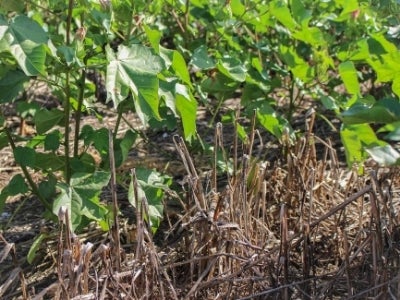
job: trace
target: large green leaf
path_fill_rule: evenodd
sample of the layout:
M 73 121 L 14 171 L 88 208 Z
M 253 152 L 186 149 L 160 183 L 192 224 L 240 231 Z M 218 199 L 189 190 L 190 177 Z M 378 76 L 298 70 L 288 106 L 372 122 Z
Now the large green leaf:
M 314 68 L 310 67 L 308 63 L 301 57 L 297 54 L 296 50 L 292 47 L 288 47 L 282 44 L 279 48 L 281 56 L 283 60 L 292 72 L 294 76 L 303 81 L 303 82 L 307 82 L 311 81 L 315 79 L 315 73 Z
M 391 98 L 385 98 L 371 105 L 362 104 L 358 103 L 354 105 L 350 108 L 342 113 L 341 117 L 344 123 L 349 124 L 374 123 L 383 123 L 385 124 L 400 121 L 400 103 L 398 100 Z
M 108 172 L 98 171 L 94 173 L 77 173 L 72 175 L 70 185 L 63 184 L 59 183 L 58 187 L 60 191 L 60 195 L 55 200 L 53 206 L 53 213 L 57 215 L 61 207 L 67 208 L 70 216 L 71 229 L 75 230 L 79 226 L 82 220 L 82 216 L 86 216 L 89 220 L 100 221 L 105 219 L 107 212 L 106 206 L 99 202 L 99 196 L 103 187 L 104 187 L 109 183 L 110 175 Z
M 309 22 L 312 18 L 312 14 L 311 11 L 306 9 L 302 1 L 300 0 L 291 0 L 290 2 L 291 6 L 291 10 L 294 18 L 297 22 L 298 23 L 302 25 L 302 27 L 307 27 Z
M 340 132 L 342 141 L 345 149 L 346 157 L 348 166 L 351 166 L 355 163 L 365 160 L 368 156 L 365 150 L 366 147 L 371 147 L 382 146 L 386 144 L 377 138 L 374 132 L 371 127 L 367 124 L 356 124 L 354 125 L 343 125 Z
M 388 145 L 383 145 L 385 146 L 377 146 L 365 149 L 370 156 L 381 166 L 390 166 L 399 164 L 400 160 L 400 156 L 399 152 L 395 150 L 392 146 Z
M 26 16 L 22 15 L 19 15 L 12 19 L 4 36 L 4 38 L 7 42 L 10 51 L 17 61 L 22 70 L 29 76 L 45 75 L 46 45 L 48 41 L 48 37 L 47 34 L 39 24 Z
M 23 89 L 24 87 L 24 83 L 26 83 L 29 79 L 29 77 L 25 75 L 22 71 L 18 70 L 13 70 L 7 72 L 4 77 L 0 79 L 0 103 L 10 102 L 10 101 L 14 100 Z
M 42 109 L 35 114 L 35 121 L 36 129 L 38 134 L 43 134 L 45 133 L 63 120 L 64 116 L 63 112 L 57 109 L 50 110 Z
M 243 63 L 239 60 L 235 58 L 228 57 L 224 57 L 218 61 L 217 66 L 218 70 L 223 74 L 228 77 L 236 81 L 241 82 L 245 81 L 247 71 Z
M 286 27 L 291 30 L 293 30 L 296 28 L 297 24 L 293 18 L 288 7 L 286 3 L 286 1 L 280 0 L 275 0 L 270 2 L 270 6 L 271 14 L 273 14 L 279 22 L 280 22 Z
M 36 153 L 34 149 L 27 147 L 17 146 L 14 150 L 14 158 L 17 164 L 24 167 L 33 167 L 35 166 L 36 158 Z
M 180 84 L 176 84 L 175 88 L 176 106 L 177 110 L 178 110 L 181 117 L 184 131 L 184 136 L 186 140 L 191 140 L 196 135 L 196 131 L 197 103 L 193 96 L 189 90 L 186 86 Z
M 53 153 L 45 153 L 37 152 L 35 156 L 35 163 L 34 167 L 37 169 L 42 170 L 47 172 L 50 171 L 58 171 L 63 169 L 65 165 L 64 157 L 58 156 L 57 154 Z
M 107 49 L 109 63 L 107 67 L 106 85 L 109 97 L 117 107 L 128 95 L 129 91 L 132 93 L 136 109 L 139 116 L 143 123 L 147 123 L 150 118 L 160 119 L 158 109 L 159 105 L 158 88 L 158 80 L 157 75 L 165 68 L 164 61 L 149 48 L 137 44 L 129 46 L 120 46 L 116 57 L 110 48 Z
M 207 46 L 203 45 L 196 49 L 195 48 L 193 55 L 192 54 L 191 64 L 201 70 L 214 68 L 216 63 L 215 62 L 213 58 L 208 55 L 208 53 Z

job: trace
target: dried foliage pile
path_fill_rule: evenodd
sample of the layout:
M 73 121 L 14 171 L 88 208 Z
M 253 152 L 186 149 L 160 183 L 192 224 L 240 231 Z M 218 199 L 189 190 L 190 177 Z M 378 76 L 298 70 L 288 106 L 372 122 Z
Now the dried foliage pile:
M 1 278 L 0 296 L 6 298 L 18 289 L 22 298 L 85 299 L 353 299 L 400 299 L 399 237 L 400 233 L 398 221 L 398 169 L 371 169 L 366 176 L 358 176 L 356 171 L 344 171 L 339 165 L 335 151 L 330 144 L 309 133 L 294 145 L 283 145 L 282 160 L 270 163 L 252 158 L 255 130 L 248 142 L 239 152 L 238 140 L 234 139 L 230 161 L 232 172 L 223 179 L 216 169 L 218 152 L 227 157 L 222 140 L 222 126 L 216 126 L 214 166 L 206 178 L 198 173 L 191 157 L 182 139 L 175 136 L 174 141 L 187 173 L 183 186 L 186 197 L 182 202 L 183 210 L 181 215 L 167 218 L 170 228 L 162 246 L 156 245 L 149 226 L 142 220 L 147 208 L 146 199 L 137 199 L 136 242 L 131 254 L 122 249 L 117 225 L 109 233 L 109 243 L 94 244 L 80 241 L 79 237 L 72 235 L 68 226 L 68 212 L 60 210 L 58 247 L 54 269 L 57 276 L 56 282 L 34 295 L 30 295 L 23 273 L 17 264 L 9 276 Z M 13 246 L 2 239 L 4 247 L 0 257 L 0 262 L 13 253 Z M 10 284 L 19 279 L 20 285 Z

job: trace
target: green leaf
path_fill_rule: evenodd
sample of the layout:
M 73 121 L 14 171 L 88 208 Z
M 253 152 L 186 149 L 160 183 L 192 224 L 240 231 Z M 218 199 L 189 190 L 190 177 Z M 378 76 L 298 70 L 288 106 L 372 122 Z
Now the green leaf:
M 237 0 L 233 0 L 229 1 L 231 9 L 233 15 L 236 16 L 240 17 L 245 14 L 246 10 L 246 6 L 241 3 L 243 1 Z
M 24 167 L 33 167 L 35 166 L 36 158 L 36 154 L 35 150 L 27 147 L 17 146 L 14 150 L 14 156 L 16 163 Z
M 17 105 L 17 111 L 19 115 L 23 118 L 27 118 L 29 116 L 35 117 L 36 112 L 40 110 L 40 105 L 36 102 L 28 102 L 24 101 L 22 102 L 18 102 Z
M 353 125 L 342 125 L 340 133 L 341 137 L 345 150 L 346 158 L 348 166 L 351 166 L 355 163 L 361 162 L 367 158 L 367 153 L 365 150 L 366 147 L 372 147 L 385 145 L 385 143 L 379 140 L 372 129 L 368 124 L 357 124 Z
M 128 158 L 128 155 L 133 145 L 138 137 L 137 133 L 131 130 L 128 130 L 125 134 L 125 135 L 122 139 L 118 139 L 115 143 L 114 148 L 115 163 L 116 167 L 117 167 L 121 166 L 124 161 Z
M 373 159 L 381 166 L 389 166 L 398 165 L 400 160 L 400 155 L 392 146 L 388 145 L 383 145 L 385 146 L 379 146 L 368 148 L 365 149 L 371 157 Z
M 398 49 L 396 45 L 388 40 L 385 35 L 386 34 L 380 33 L 374 33 L 370 34 L 371 39 L 369 40 L 373 40 L 378 43 L 383 48 L 386 53 L 393 53 L 398 51 Z M 377 52 L 373 50 L 375 50 L 374 47 L 371 51 L 371 53 L 376 54 L 384 54 L 381 52 Z
M 357 75 L 357 71 L 352 61 L 345 61 L 347 62 L 342 62 L 339 66 L 338 70 L 341 77 L 349 94 L 359 94 L 360 92 L 360 88 L 358 79 Z
M 8 146 L 8 138 L 5 132 L 0 131 L 0 150 L 7 146 Z
M 143 217 L 149 222 L 152 229 L 153 233 L 157 230 L 163 217 L 163 211 L 164 207 L 162 201 L 164 196 L 164 192 L 168 187 L 171 183 L 170 178 L 159 173 L 155 171 L 150 170 L 141 168 L 136 168 L 136 174 L 138 186 L 138 195 L 139 197 L 138 201 L 140 205 L 141 199 L 146 198 L 149 206 L 148 216 Z M 136 208 L 136 202 L 134 198 L 133 181 L 132 177 L 129 189 L 128 199 L 132 206 Z
M 14 175 L 8 184 L 8 192 L 10 196 L 14 195 L 23 194 L 27 193 L 29 190 L 28 186 L 25 181 L 24 177 L 20 174 L 16 174 L 18 175 Z
M 241 61 L 235 58 L 228 57 L 224 57 L 218 61 L 217 66 L 218 70 L 223 74 L 228 77 L 236 81 L 241 82 L 245 81 L 246 77 L 247 70 L 246 69 Z
M 395 122 L 391 123 L 390 123 L 380 128 L 377 132 L 379 133 L 386 132 L 390 132 L 386 135 L 385 135 L 384 139 L 389 140 L 396 141 L 400 141 L 400 121 Z
M 53 213 L 57 215 L 61 207 L 66 207 L 70 215 L 71 228 L 75 231 L 82 221 L 82 216 L 86 217 L 90 220 L 98 221 L 106 219 L 107 209 L 99 200 L 98 196 L 100 195 L 102 188 L 108 184 L 111 175 L 108 172 L 98 171 L 97 172 L 88 174 L 84 173 L 76 173 L 72 175 L 70 186 L 63 184 L 58 184 L 58 188 L 60 189 L 60 195 L 55 200 L 53 206 Z
M 312 18 L 312 14 L 310 10 L 306 10 L 305 6 L 301 0 L 291 0 L 291 9 L 294 19 L 303 27 L 307 27 L 309 22 Z
M 57 109 L 50 110 L 42 109 L 36 113 L 34 120 L 35 120 L 36 129 L 38 134 L 43 134 L 57 125 L 64 119 L 64 113 L 61 111 Z
M 18 70 L 11 70 L 6 73 L 3 78 L 0 79 L 0 103 L 4 103 L 13 101 L 19 94 L 24 89 L 24 83 L 29 82 L 29 77 L 25 75 L 22 71 Z
M 174 50 L 173 53 L 172 67 L 174 70 L 176 74 L 182 81 L 183 82 L 189 85 L 189 87 L 192 87 L 192 85 L 188 68 L 185 61 L 183 57 L 178 51 Z
M 54 175 L 50 175 L 48 180 L 44 180 L 40 182 L 38 186 L 39 192 L 44 198 L 48 200 L 52 200 L 54 195 L 56 194 L 56 188 L 57 180 Z
M 107 50 L 109 63 L 107 67 L 106 85 L 109 96 L 112 100 L 115 106 L 118 106 L 120 102 L 128 96 L 128 90 L 134 95 L 135 106 L 139 117 L 144 124 L 151 118 L 160 119 L 158 108 L 159 104 L 158 91 L 158 81 L 157 74 L 161 72 L 165 67 L 163 60 L 152 52 L 149 48 L 139 45 L 131 45 L 130 47 L 124 46 L 120 46 L 116 58 L 110 49 Z
M 285 1 L 280 0 L 270 1 L 270 10 L 272 15 L 276 17 L 277 20 L 290 30 L 294 30 L 295 29 L 297 25 L 292 16 L 288 7 Z
M 176 103 L 176 107 L 181 117 L 184 131 L 184 136 L 186 140 L 190 141 L 196 134 L 196 125 L 197 107 L 197 103 L 193 96 L 186 86 L 180 84 L 176 84 L 175 91 Z
M 327 43 L 324 38 L 324 36 L 322 32 L 319 28 L 313 27 L 310 28 L 307 27 L 303 28 L 299 31 L 297 31 L 292 34 L 294 38 L 307 43 L 311 45 L 316 47 L 319 46 L 325 46 Z
M 3 40 L 4 36 L 8 29 L 8 24 L 7 20 L 3 14 L 0 14 L 0 40 Z M 4 51 L 4 49 L 0 49 L 0 53 L 2 51 Z
M 87 153 L 84 153 L 79 156 L 81 157 L 73 157 L 70 161 L 71 169 L 73 173 L 94 173 L 96 169 L 96 163 L 92 155 L 91 155 Z
M 203 45 L 198 48 L 194 50 L 192 57 L 191 62 L 192 65 L 201 70 L 205 70 L 214 68 L 216 65 L 215 61 L 208 55 L 207 46 Z
M 160 30 L 155 29 L 151 29 L 149 26 L 145 25 L 144 26 L 145 32 L 148 38 L 151 45 L 155 50 L 158 53 L 160 50 L 160 41 L 162 37 L 162 34 Z
M 56 171 L 63 170 L 65 166 L 64 156 L 58 156 L 57 154 L 53 153 L 45 153 L 37 152 L 35 156 L 35 163 L 34 167 L 37 169 L 42 170 L 47 172 L 51 171 L 55 172 Z
M 257 119 L 264 128 L 270 132 L 279 139 L 283 136 L 284 131 L 287 126 L 286 122 L 281 118 L 277 116 L 276 112 L 274 110 L 268 103 L 264 102 L 258 105 L 258 108 L 256 113 L 257 115 Z
M 207 77 L 201 84 L 202 91 L 210 93 L 223 93 L 227 95 L 234 92 L 238 87 L 239 86 L 239 82 L 233 80 L 222 74 L 218 73 L 213 77 Z
M 32 264 L 41 246 L 43 241 L 48 238 L 49 238 L 49 234 L 45 233 L 41 233 L 40 235 L 36 237 L 29 250 L 27 256 L 27 260 L 29 264 Z
M 103 158 L 107 156 L 109 152 L 109 133 L 108 129 L 103 127 L 97 130 L 95 130 L 89 125 L 84 125 L 81 130 L 80 139 L 83 140 L 85 145 L 88 146 L 92 144 L 92 142 L 94 146 Z
M 7 186 L 3 188 L 0 193 L 0 213 L 2 213 L 4 209 L 5 203 L 8 197 L 11 196 L 8 191 L 8 190 Z
M 10 22 L 8 30 L 4 37 L 8 44 L 10 51 L 17 61 L 19 65 L 27 76 L 45 75 L 46 67 L 45 63 L 46 55 L 46 49 L 45 45 L 47 44 L 48 40 L 47 34 L 39 24 L 31 19 L 23 15 L 18 15 Z
M 349 124 L 374 123 L 391 123 L 400 120 L 400 103 L 398 100 L 390 98 L 386 98 L 377 102 L 372 105 L 369 104 L 357 103 L 344 112 L 340 116 L 344 123 Z
M 56 130 L 46 135 L 44 142 L 44 149 L 47 150 L 54 151 L 58 149 L 60 145 L 60 141 L 61 135 L 60 131 Z
M 76 49 L 72 47 L 64 46 L 59 46 L 57 49 L 58 54 L 65 62 L 67 66 L 71 66 L 71 65 L 75 64 L 78 66 L 83 66 L 83 65 L 80 60 L 77 56 Z
M 315 74 L 314 68 L 311 68 L 306 61 L 297 54 L 296 50 L 292 47 L 288 47 L 282 44 L 279 48 L 282 58 L 292 72 L 294 76 L 298 78 L 302 81 L 306 83 L 315 79 Z

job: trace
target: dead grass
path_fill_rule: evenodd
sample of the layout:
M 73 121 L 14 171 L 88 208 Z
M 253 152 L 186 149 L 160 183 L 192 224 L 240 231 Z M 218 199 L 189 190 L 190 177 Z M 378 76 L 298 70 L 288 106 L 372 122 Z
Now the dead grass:
M 57 278 L 51 285 L 35 293 L 27 285 L 23 270 L 14 258 L 14 270 L 1 277 L 0 294 L 1 298 L 44 299 L 400 299 L 399 250 L 399 169 L 370 168 L 363 177 L 355 171 L 344 171 L 339 165 L 336 153 L 328 140 L 323 140 L 312 134 L 312 126 L 307 134 L 293 145 L 287 143 L 282 146 L 282 159 L 273 163 L 258 160 L 251 155 L 256 133 L 254 129 L 247 144 L 241 147 L 234 137 L 232 156 L 225 161 L 230 164 L 233 171 L 222 176 L 216 169 L 217 152 L 227 153 L 223 146 L 223 125 L 217 124 L 214 145 L 216 156 L 210 164 L 209 177 L 199 173 L 182 139 L 175 135 L 174 142 L 187 174 L 183 182 L 183 199 L 171 190 L 170 195 L 183 203 L 182 214 L 165 220 L 170 226 L 165 235 L 165 244 L 157 246 L 149 228 L 142 216 L 147 213 L 146 199 L 137 199 L 136 240 L 131 252 L 125 251 L 119 242 L 120 230 L 116 225 L 108 234 L 108 240 L 100 243 L 83 242 L 68 229 L 68 211 L 60 211 L 56 253 L 53 270 Z M 15 256 L 15 246 L 0 236 L 3 249 L 0 254 L 0 263 Z M 114 208 L 118 209 L 114 191 Z

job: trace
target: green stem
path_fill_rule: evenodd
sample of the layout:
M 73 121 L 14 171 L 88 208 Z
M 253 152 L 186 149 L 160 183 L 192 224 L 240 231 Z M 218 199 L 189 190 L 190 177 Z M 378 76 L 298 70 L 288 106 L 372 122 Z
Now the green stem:
M 70 127 L 70 70 L 68 70 L 66 74 L 65 98 L 64 101 L 64 111 L 65 123 L 64 128 L 65 126 L 65 131 L 64 135 L 65 135 L 64 141 L 65 153 L 65 179 L 67 184 L 69 184 L 71 176 L 70 163 L 70 159 L 69 155 L 70 149 L 69 143 Z
M 124 36 L 125 41 L 129 44 L 129 40 L 132 32 L 134 16 L 132 10 L 132 15 L 129 21 L 129 23 L 127 27 L 127 32 L 125 38 Z M 131 0 L 131 4 L 130 6 L 133 10 L 133 8 L 135 5 L 135 1 L 133 0 Z
M 215 119 L 225 99 L 225 95 L 223 92 L 222 95 L 221 95 L 216 108 L 212 115 L 212 117 L 208 124 L 210 127 L 213 123 L 214 124 Z
M 67 184 L 69 184 L 71 176 L 70 161 L 69 155 L 70 149 L 69 145 L 70 123 L 70 99 L 71 95 L 70 84 L 70 75 L 71 70 L 68 68 L 66 72 L 65 94 L 64 104 L 65 130 L 65 137 L 64 141 L 65 153 L 65 179 Z M 66 32 L 66 43 L 69 47 L 71 43 L 70 37 L 71 33 L 72 13 L 74 2 L 74 0 L 69 0 L 68 13 L 67 17 Z
M 31 188 L 32 192 L 37 196 L 40 201 L 45 207 L 48 211 L 52 212 L 52 207 L 48 201 L 41 195 L 38 188 L 36 184 L 33 180 L 26 166 L 24 166 L 20 165 L 21 168 L 28 183 Z M 4 128 L 4 132 L 6 133 L 8 141 L 14 153 L 16 146 L 10 132 L 8 128 Z
M 190 0 L 186 0 L 185 6 L 184 21 L 184 28 L 185 44 L 185 48 L 188 49 L 189 36 L 188 29 L 189 20 L 190 4 Z
M 86 72 L 84 68 L 81 73 L 81 76 L 79 84 L 79 89 L 78 102 L 77 109 L 75 113 L 75 122 L 74 143 L 74 154 L 73 152 L 74 157 L 78 157 L 79 143 L 80 124 L 81 118 L 82 110 L 84 94 L 86 76 Z
M 295 81 L 292 76 L 292 78 L 290 88 L 289 103 L 289 107 L 287 117 L 288 122 L 291 123 L 293 115 L 293 114 L 295 107 L 294 103 L 296 98 L 294 94 L 295 92 Z
M 86 74 L 86 70 L 84 67 L 81 71 L 81 75 L 80 80 L 78 86 L 79 90 L 78 101 L 77 109 L 75 113 L 75 124 L 74 141 L 74 145 L 73 156 L 76 157 L 78 156 L 79 144 L 80 122 L 82 113 L 82 109 L 84 96 L 85 86 Z M 81 25 L 79 26 L 83 27 L 84 25 L 84 15 L 82 12 L 81 17 Z M 84 60 L 84 64 L 86 67 L 87 61 L 87 57 L 85 57 Z

